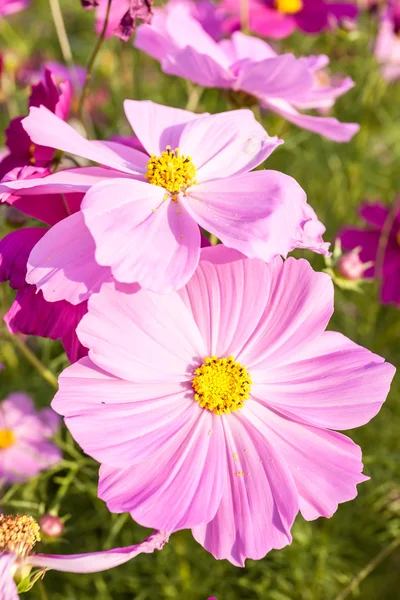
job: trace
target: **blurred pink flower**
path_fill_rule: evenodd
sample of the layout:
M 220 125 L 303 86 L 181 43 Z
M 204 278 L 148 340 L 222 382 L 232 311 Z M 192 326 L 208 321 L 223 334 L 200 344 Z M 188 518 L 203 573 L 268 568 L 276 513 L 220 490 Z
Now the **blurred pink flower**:
M 109 268 L 114 278 L 121 283 L 138 283 L 146 289 L 163 293 L 182 287 L 191 277 L 199 261 L 201 240 L 199 226 L 218 237 L 225 245 L 236 248 L 247 255 L 268 261 L 280 254 L 284 256 L 296 247 L 311 247 L 315 251 L 327 254 L 329 245 L 323 242 L 321 235 L 323 228 L 307 203 L 304 191 L 292 178 L 280 172 L 263 170 L 249 172 L 264 161 L 282 141 L 269 136 L 249 109 L 210 115 L 201 115 L 145 101 L 126 100 L 125 107 L 126 115 L 146 153 L 114 142 L 88 141 L 45 108 L 33 109 L 23 124 L 33 140 L 100 163 L 107 168 L 65 170 L 39 180 L 6 182 L 0 183 L 0 192 L 24 194 L 35 193 L 35 187 L 43 192 L 86 191 L 80 213 L 63 220 L 51 229 L 34 248 L 29 259 L 27 281 L 42 290 L 46 301 L 66 300 L 76 304 L 88 298 L 95 283 L 109 279 Z M 93 264 L 93 239 L 96 247 L 95 256 L 97 267 Z
M 0 0 L 0 17 L 7 16 L 19 12 L 23 10 L 29 6 L 29 0 Z
M 332 430 L 355 428 L 368 422 L 379 410 L 386 397 L 395 370 L 392 365 L 338 333 L 325 330 L 333 311 L 333 285 L 329 275 L 314 272 L 307 261 L 277 258 L 269 264 L 220 245 L 202 250 L 200 264 L 188 284 L 180 291 L 159 296 L 133 286 L 104 285 L 100 293 L 89 298 L 89 310 L 78 327 L 78 336 L 90 355 L 65 370 L 59 378 L 59 390 L 51 406 L 63 416 L 72 435 L 87 454 L 100 462 L 99 494 L 112 512 L 128 512 L 141 525 L 170 531 L 191 528 L 197 541 L 216 557 L 242 566 L 246 558 L 259 559 L 273 548 L 280 549 L 291 542 L 291 527 L 299 509 L 306 520 L 332 516 L 339 504 L 357 497 L 356 485 L 368 478 L 362 474 L 361 450 L 350 439 Z
M 50 538 L 55 539 L 61 536 L 64 530 L 64 524 L 62 520 L 58 516 L 50 514 L 45 514 L 40 518 L 39 523 L 41 531 L 44 535 Z
M 387 5 L 383 10 L 380 22 L 378 34 L 375 47 L 375 56 L 378 62 L 381 66 L 382 76 L 388 81 L 392 81 L 400 78 L 400 0 L 389 0 Z
M 106 37 L 115 35 L 124 41 L 128 41 L 135 29 L 137 19 L 147 23 L 151 22 L 153 0 L 112 0 L 106 31 Z M 99 34 L 102 31 L 107 12 L 108 0 L 82 0 L 82 6 L 86 9 L 96 8 L 96 29 Z
M 333 27 L 342 20 L 354 20 L 358 14 L 358 8 L 354 2 L 339 2 L 327 0 L 249 0 L 249 10 L 248 19 L 250 31 L 266 37 L 279 39 L 291 35 L 297 28 L 308 34 L 314 34 Z M 240 0 L 223 0 L 222 7 L 231 17 L 227 19 L 225 26 L 230 31 L 240 28 Z
M 54 149 L 39 145 L 34 144 L 22 125 L 22 121 L 25 117 L 17 117 L 12 120 L 6 132 L 6 143 L 9 153 L 0 161 L 0 179 L 2 179 L 8 172 L 17 167 L 21 167 L 27 165 L 34 165 L 38 167 L 46 167 L 50 165 L 54 155 Z M 33 86 L 29 100 L 29 107 L 34 107 L 44 106 L 59 117 L 64 120 L 66 119 L 69 111 L 71 96 L 71 87 L 69 82 L 64 82 L 58 87 L 52 74 L 49 70 L 46 70 L 42 81 Z
M 154 532 L 146 539 L 137 545 L 84 554 L 66 555 L 30 554 L 35 542 L 40 541 L 39 529 L 36 522 L 30 517 L 24 516 L 17 516 L 1 515 L 2 535 L 6 542 L 5 548 L 0 548 L 0 594 L 1 600 L 19 600 L 18 591 L 13 578 L 15 573 L 23 573 L 25 577 L 30 567 L 46 570 L 51 569 L 64 572 L 77 573 L 94 573 L 111 569 L 127 562 L 138 555 L 144 553 L 151 553 L 155 550 L 161 550 L 168 541 L 168 534 L 160 531 Z
M 61 453 L 58 447 L 49 441 L 58 429 L 60 422 L 58 415 L 50 408 L 46 408 L 36 411 L 32 398 L 21 392 L 17 392 L 10 395 L 0 403 L 0 479 L 7 483 L 20 482 L 28 480 L 61 460 Z
M 363 263 L 373 262 L 373 266 L 363 272 L 365 278 L 382 277 L 381 302 L 385 304 L 392 303 L 400 304 L 400 211 L 392 219 L 389 208 L 380 203 L 363 204 L 360 210 L 360 215 L 367 223 L 367 228 L 363 229 L 359 227 L 347 227 L 342 230 L 339 235 L 343 249 L 351 250 L 361 246 L 360 258 Z M 387 236 L 387 242 L 382 247 L 382 252 L 379 258 L 378 249 Z
M 330 58 L 324 55 L 296 58 L 290 54 L 278 55 L 265 41 L 237 32 L 217 44 L 190 14 L 189 4 L 174 3 L 165 9 L 156 9 L 152 24 L 139 26 L 134 45 L 159 60 L 164 72 L 183 77 L 205 87 L 219 87 L 232 91 L 238 102 L 257 103 L 266 109 L 274 111 L 292 123 L 338 142 L 348 142 L 359 129 L 359 125 L 354 123 L 340 123 L 337 119 L 303 114 L 299 111 L 311 109 L 327 109 L 332 107 L 336 99 L 353 87 L 354 83 L 349 77 L 337 80 L 331 78 L 326 70 Z
M 86 302 L 76 306 L 64 301 L 52 303 L 46 302 L 41 291 L 37 292 L 36 287 L 26 283 L 27 261 L 34 246 L 46 233 L 47 229 L 42 227 L 32 227 L 17 230 L 5 236 L 0 242 L 0 282 L 10 281 L 10 286 L 18 292 L 4 319 L 11 333 L 20 333 L 61 340 L 71 363 L 86 355 L 87 351 L 80 343 L 75 334 L 76 327 L 87 308 Z M 79 211 L 83 194 L 66 194 L 28 196 L 22 197 L 6 195 L 2 200 L 28 215 L 51 226 Z M 14 180 L 39 178 L 48 173 L 46 169 L 24 167 L 15 169 L 6 175 L 6 180 Z
M 339 259 L 337 265 L 338 271 L 341 276 L 348 280 L 355 281 L 363 278 L 365 269 L 365 264 L 360 259 L 359 252 L 355 251 L 350 252 L 342 255 Z

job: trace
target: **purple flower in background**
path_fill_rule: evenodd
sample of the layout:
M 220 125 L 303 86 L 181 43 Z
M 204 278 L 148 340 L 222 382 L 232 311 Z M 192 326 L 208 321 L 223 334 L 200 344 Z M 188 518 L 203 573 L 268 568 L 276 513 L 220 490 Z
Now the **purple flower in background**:
M 289 36 L 297 29 L 309 34 L 315 34 L 325 29 L 331 28 L 343 19 L 355 19 L 358 14 L 358 7 L 352 2 L 332 2 L 325 0 L 249 0 L 249 9 L 248 20 L 250 30 L 262 36 L 279 39 Z M 231 18 L 226 21 L 226 28 L 231 31 L 240 27 L 240 0 L 224 0 L 222 6 Z
M 301 112 L 311 109 L 326 110 L 333 106 L 336 99 L 352 88 L 354 84 L 351 78 L 332 78 L 326 69 L 330 59 L 324 55 L 296 58 L 290 54 L 278 55 L 265 41 L 235 31 L 230 39 L 225 39 L 217 43 L 192 15 L 189 4 L 176 2 L 164 9 L 155 9 L 152 24 L 139 26 L 134 46 L 159 60 L 164 72 L 188 79 L 204 87 L 228 89 L 232 99 L 238 106 L 258 103 L 261 107 L 274 112 L 298 126 L 317 133 L 337 142 L 348 142 L 359 129 L 359 125 L 355 123 L 342 123 L 331 117 L 321 117 Z
M 27 262 L 32 249 L 49 229 L 41 227 L 33 227 L 17 230 L 5 236 L 0 242 L 0 282 L 10 281 L 10 286 L 18 292 L 4 319 L 11 333 L 20 333 L 54 339 L 61 339 L 70 361 L 74 362 L 87 354 L 87 350 L 81 345 L 75 333 L 76 327 L 88 308 L 86 303 L 75 306 L 65 301 L 50 303 L 45 300 L 42 293 L 36 291 L 36 287 L 26 283 Z M 25 197 L 6 195 L 3 200 L 24 213 L 50 226 L 79 211 L 83 194 L 67 194 L 61 195 L 41 195 Z M 49 172 L 45 169 L 36 169 L 32 167 L 16 168 L 7 175 L 6 180 L 39 178 Z
M 387 207 L 380 203 L 363 204 L 360 210 L 360 215 L 367 223 L 367 228 L 353 227 L 344 228 L 339 235 L 343 249 L 350 250 L 360 247 L 359 258 L 364 263 L 373 262 L 374 266 L 364 271 L 364 278 L 372 278 L 377 277 L 382 278 L 381 295 L 382 304 L 394 303 L 400 306 L 400 211 L 393 215 Z
M 58 429 L 60 422 L 59 416 L 50 408 L 46 408 L 36 411 L 32 398 L 21 392 L 17 392 L 10 395 L 0 403 L 0 479 L 7 483 L 22 482 L 27 480 L 60 461 L 61 455 L 59 448 L 49 441 Z
M 392 81 L 400 77 L 400 1 L 396 0 L 391 0 L 382 12 L 378 34 L 375 47 L 375 56 L 378 62 L 381 66 L 381 70 L 383 78 L 388 81 Z
M 108 20 L 106 31 L 106 37 L 110 37 L 111 35 L 115 35 L 124 41 L 128 40 L 134 32 L 137 20 L 141 20 L 146 23 L 151 22 L 152 12 L 152 0 L 112 0 Z M 108 5 L 108 0 L 82 0 L 82 6 L 86 9 L 96 8 L 96 29 L 99 34 L 102 31 L 107 13 Z
M 29 3 L 29 0 L 0 0 L 0 17 L 7 16 L 21 11 L 28 7 Z
M 34 165 L 38 167 L 45 167 L 49 166 L 55 153 L 54 149 L 34 144 L 21 124 L 24 117 L 13 118 L 6 132 L 6 143 L 9 153 L 0 161 L 0 179 L 4 177 L 7 173 L 16 167 L 21 167 L 27 165 Z M 32 87 L 32 91 L 29 100 L 29 107 L 33 106 L 38 107 L 42 105 L 46 107 L 62 119 L 66 119 L 69 111 L 71 96 L 71 87 L 69 82 L 64 82 L 58 87 L 54 78 L 50 70 L 46 69 L 42 81 Z
M 155 550 L 161 550 L 168 541 L 168 534 L 160 531 L 153 532 L 147 539 L 136 545 L 99 552 L 71 555 L 61 555 L 31 554 L 33 548 L 40 539 L 40 527 L 33 518 L 29 516 L 0 515 L 0 600 L 19 600 L 18 591 L 13 577 L 15 573 L 19 574 L 24 578 L 29 578 L 29 567 L 43 569 L 43 574 L 46 569 L 53 569 L 58 571 L 74 573 L 94 573 L 111 569 L 129 561 L 136 556 L 143 553 L 151 553 Z

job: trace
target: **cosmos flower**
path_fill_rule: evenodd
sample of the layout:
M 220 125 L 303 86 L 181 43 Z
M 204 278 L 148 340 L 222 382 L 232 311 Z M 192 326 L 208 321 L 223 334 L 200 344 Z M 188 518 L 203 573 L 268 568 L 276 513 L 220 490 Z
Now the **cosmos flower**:
M 395 367 L 340 334 L 325 330 L 333 310 L 333 286 L 329 275 L 314 272 L 307 261 L 277 258 L 270 263 L 248 258 L 221 245 L 203 249 L 200 263 L 190 282 L 180 291 L 160 296 L 132 286 L 104 285 L 89 301 L 89 310 L 78 327 L 78 336 L 90 355 L 66 369 L 59 378 L 59 390 L 52 404 L 84 451 L 100 462 L 99 494 L 112 512 L 128 512 L 139 524 L 169 531 L 191 528 L 195 539 L 218 559 L 227 559 L 236 565 L 243 565 L 246 558 L 259 559 L 273 548 L 280 549 L 291 542 L 291 527 L 299 509 L 306 520 L 332 516 L 339 504 L 357 497 L 356 485 L 368 478 L 362 474 L 361 450 L 348 438 L 332 430 L 350 429 L 367 423 L 379 410 L 388 392 Z
M 11 120 L 10 124 L 6 132 L 6 146 L 10 152 L 0 161 L 0 179 L 2 179 L 8 172 L 17 167 L 33 165 L 37 167 L 45 167 L 49 166 L 54 156 L 54 149 L 34 144 L 21 124 L 24 117 L 18 117 Z M 63 83 L 58 86 L 50 70 L 46 69 L 42 81 L 33 86 L 29 100 L 29 107 L 33 106 L 38 107 L 42 105 L 54 113 L 61 119 L 65 120 L 68 114 L 71 100 L 71 87 L 68 81 Z
M 27 480 L 60 461 L 62 452 L 48 439 L 53 436 L 59 427 L 60 419 L 49 407 L 36 411 L 32 398 L 21 392 L 17 392 L 10 395 L 0 403 L 0 479 L 7 483 L 20 482 Z
M 29 0 L 0 0 L 0 17 L 4 17 L 19 12 L 23 10 L 29 6 Z
M 135 29 L 137 19 L 147 23 L 151 21 L 153 0 L 112 0 L 105 35 L 108 37 L 115 35 L 124 41 L 128 41 Z M 96 29 L 99 34 L 102 31 L 107 14 L 108 4 L 108 0 L 81 0 L 82 6 L 87 10 L 92 8 L 96 8 Z
M 381 67 L 382 76 L 389 82 L 400 78 L 400 0 L 389 0 L 386 7 L 384 8 L 381 16 L 378 34 L 375 47 L 375 56 Z
M 350 77 L 334 79 L 327 70 L 329 58 L 324 55 L 296 58 L 290 54 L 278 55 L 265 41 L 237 32 L 217 44 L 191 14 L 189 5 L 173 3 L 164 9 L 156 9 L 152 24 L 139 26 L 134 45 L 159 60 L 164 72 L 188 79 L 204 87 L 228 89 L 232 102 L 238 106 L 257 104 L 280 115 L 292 123 L 338 142 L 348 142 L 359 129 L 359 125 L 354 123 L 341 123 L 335 118 L 304 114 L 300 111 L 311 109 L 331 109 L 336 99 L 353 87 L 354 83 Z
M 19 515 L 0 515 L 0 594 L 1 600 L 18 600 L 18 593 L 14 578 L 15 573 L 22 579 L 29 579 L 31 568 L 39 568 L 39 577 L 48 569 L 73 573 L 94 573 L 110 569 L 127 562 L 141 553 L 151 553 L 156 549 L 161 550 L 168 539 L 168 535 L 164 532 L 153 532 L 149 537 L 139 544 L 127 547 L 111 549 L 103 552 L 94 552 L 85 554 L 65 555 L 32 554 L 33 548 L 40 539 L 40 527 L 32 517 Z M 38 578 L 34 575 L 34 581 Z
M 367 228 L 355 227 L 346 227 L 339 234 L 343 249 L 351 250 L 360 247 L 359 257 L 362 262 L 372 264 L 369 269 L 365 270 L 363 276 L 367 278 L 380 277 L 382 281 L 380 299 L 383 304 L 394 303 L 400 306 L 400 212 L 394 213 L 390 212 L 389 208 L 380 203 L 367 203 L 360 208 L 360 216 L 367 224 Z
M 250 31 L 266 37 L 279 39 L 291 35 L 297 28 L 308 34 L 316 34 L 323 30 L 334 27 L 340 21 L 346 19 L 353 20 L 357 17 L 358 9 L 355 3 L 349 2 L 339 2 L 327 0 L 249 0 L 248 22 Z M 240 0 L 224 0 L 222 6 L 231 18 L 227 20 L 226 27 L 231 30 L 240 29 Z
M 320 234 L 324 228 L 307 202 L 304 191 L 291 177 L 276 171 L 250 171 L 265 160 L 282 141 L 269 136 L 250 110 L 240 110 L 212 115 L 200 115 L 150 102 L 126 100 L 125 107 L 126 115 L 146 152 L 113 142 L 88 141 L 45 108 L 33 109 L 23 124 L 33 140 L 98 162 L 108 168 L 64 170 L 39 180 L 1 182 L 0 192 L 24 194 L 42 192 L 87 191 L 81 206 L 81 214 L 68 217 L 53 227 L 34 248 L 29 259 L 27 281 L 42 290 L 46 300 L 53 301 L 65 299 L 75 304 L 86 299 L 93 290 L 93 281 L 97 284 L 111 271 L 114 278 L 121 283 L 138 283 L 145 288 L 162 294 L 182 287 L 191 277 L 199 261 L 201 239 L 199 226 L 218 237 L 225 245 L 234 247 L 247 255 L 268 261 L 280 254 L 284 256 L 296 247 L 309 247 L 320 253 L 328 252 Z M 98 268 L 93 267 L 93 241 Z
M 4 319 L 11 333 L 20 333 L 54 339 L 61 339 L 69 359 L 73 362 L 86 355 L 87 351 L 80 343 L 75 334 L 76 327 L 87 308 L 86 302 L 76 306 L 64 301 L 50 303 L 45 300 L 41 291 L 37 292 L 36 287 L 26 283 L 27 260 L 34 246 L 46 234 L 47 228 L 39 227 L 29 227 L 13 231 L 0 240 L 0 282 L 10 281 L 11 289 L 17 290 L 17 294 Z M 24 213 L 50 226 L 79 211 L 83 195 L 79 194 L 20 196 L 7 195 L 3 200 Z M 10 180 L 39 178 L 48 172 L 44 169 L 39 169 L 31 167 L 16 168 L 5 177 Z

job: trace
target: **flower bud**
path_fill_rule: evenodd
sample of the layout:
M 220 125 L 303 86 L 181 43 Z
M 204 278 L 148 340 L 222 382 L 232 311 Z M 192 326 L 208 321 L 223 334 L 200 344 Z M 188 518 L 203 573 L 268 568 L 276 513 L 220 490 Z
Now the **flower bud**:
M 44 535 L 50 538 L 58 538 L 62 534 L 64 529 L 64 525 L 62 521 L 59 517 L 53 515 L 47 514 L 40 518 L 39 522 L 41 531 Z
M 343 278 L 354 281 L 362 278 L 365 270 L 365 264 L 360 260 L 359 253 L 352 251 L 340 257 L 337 264 L 337 268 L 339 273 Z

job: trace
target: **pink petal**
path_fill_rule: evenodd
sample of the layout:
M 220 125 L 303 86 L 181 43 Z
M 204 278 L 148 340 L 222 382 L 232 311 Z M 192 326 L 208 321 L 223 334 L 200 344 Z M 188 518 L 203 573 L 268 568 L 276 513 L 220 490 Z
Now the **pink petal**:
M 226 476 L 225 448 L 221 418 L 193 405 L 193 416 L 190 422 L 174 435 L 170 439 L 159 452 L 140 464 L 118 470 L 103 464 L 100 470 L 99 497 L 105 501 L 112 512 L 130 512 L 133 519 L 144 526 L 162 523 L 165 530 L 172 531 L 192 527 L 211 520 L 214 516 L 220 503 Z
M 250 110 L 244 109 L 207 116 L 187 123 L 182 132 L 179 142 L 179 147 L 182 154 L 190 156 L 197 169 L 197 179 L 199 183 L 218 178 L 227 178 L 235 174 L 244 173 L 259 165 L 283 142 L 276 137 L 270 137 L 264 129 L 258 122 Z
M 175 382 L 159 383 L 145 383 L 125 381 L 108 374 L 100 369 L 87 357 L 65 370 L 61 375 L 59 381 L 60 388 L 51 405 L 56 411 L 65 416 L 65 421 L 74 438 L 90 456 L 113 467 L 123 467 L 145 461 L 159 451 L 193 419 L 193 409 L 198 407 L 193 404 L 193 394 L 190 384 L 183 385 Z
M 48 230 L 36 227 L 31 228 L 25 228 L 11 232 L 0 241 L 0 282 L 10 281 L 10 286 L 14 289 L 19 289 L 25 286 L 25 279 L 26 275 L 28 258 L 33 248 L 42 238 Z
M 362 472 L 361 449 L 348 438 L 338 433 L 317 428 L 297 423 L 266 410 L 255 402 L 249 402 L 245 405 L 252 414 L 249 418 L 253 425 L 260 428 L 281 457 L 289 467 L 299 494 L 300 507 L 303 517 L 307 520 L 312 520 L 321 516 L 330 517 L 336 512 L 339 503 L 354 499 L 357 495 L 356 485 L 369 479 Z
M 93 573 L 102 571 L 116 567 L 127 562 L 136 556 L 143 553 L 147 554 L 151 553 L 156 549 L 160 551 L 168 540 L 169 536 L 166 532 L 160 531 L 155 531 L 149 537 L 139 544 L 122 548 L 116 548 L 101 552 L 94 552 L 85 554 L 67 555 L 52 555 L 38 554 L 29 556 L 27 562 L 34 567 L 53 569 L 59 571 L 74 573 Z M 11 596 L 10 600 L 14 600 Z
M 96 185 L 86 195 L 82 205 L 82 209 L 86 224 L 92 234 L 96 244 L 96 260 L 100 265 L 110 266 L 116 280 L 125 283 L 137 282 L 146 289 L 162 293 L 181 287 L 188 281 L 198 263 L 200 248 L 200 233 L 197 224 L 180 204 L 165 198 L 165 190 L 157 186 L 133 180 L 117 180 Z
M 298 494 L 289 470 L 267 438 L 261 434 L 254 426 L 246 422 L 247 411 L 245 407 L 238 418 L 235 413 L 223 420 L 227 447 L 228 478 L 219 508 L 214 519 L 207 524 L 203 524 L 193 530 L 194 538 L 218 559 L 224 558 L 239 566 L 243 566 L 246 558 L 259 559 L 272 549 L 280 549 L 291 542 L 290 530 L 298 510 Z
M 396 369 L 381 358 L 336 332 L 324 332 L 305 347 L 299 349 L 297 356 L 292 354 L 288 363 L 283 354 L 281 366 L 275 365 L 269 369 L 264 361 L 262 369 L 252 368 L 253 385 L 252 394 L 264 403 L 278 410 L 289 417 L 317 426 L 338 429 L 348 429 L 363 425 L 376 415 L 387 396 Z
M 49 225 L 53 225 L 72 214 L 79 211 L 81 202 L 83 197 L 82 193 L 70 193 L 68 194 L 54 194 L 35 196 L 27 196 L 16 197 L 14 201 L 9 203 L 22 212 Z
M 284 100 L 271 99 L 263 97 L 261 101 L 262 106 L 280 115 L 287 120 L 300 127 L 318 134 L 336 142 L 349 142 L 355 134 L 359 131 L 360 127 L 358 123 L 343 123 L 332 117 L 321 117 L 300 113 L 292 106 Z
M 122 156 L 118 151 L 118 143 L 112 148 L 98 141 L 89 141 L 83 137 L 68 124 L 42 105 L 39 109 L 31 106 L 29 115 L 22 122 L 24 128 L 34 143 L 40 144 L 44 146 L 61 150 L 93 161 L 129 174 L 142 174 L 146 168 L 147 158 L 143 153 L 130 148 L 130 161 L 126 160 L 124 151 Z
M 187 46 L 179 50 L 169 54 L 161 62 L 162 69 L 165 73 L 182 77 L 202 86 L 207 87 L 229 88 L 232 85 L 236 78 L 227 66 L 222 66 L 215 58 L 204 53 L 200 53 L 197 49 Z
M 371 225 L 379 230 L 383 229 L 384 225 L 388 218 L 389 214 L 389 208 L 381 203 L 366 203 L 360 206 L 359 212 L 360 216 Z
M 4 600 L 19 600 L 19 596 L 17 590 L 17 588 L 12 575 L 12 568 L 16 560 L 16 556 L 12 554 L 4 553 L 0 553 L 0 597 Z
M 281 253 L 284 257 L 297 245 L 297 241 L 303 234 L 301 227 L 304 222 L 307 207 L 305 193 L 295 180 L 285 174 L 275 171 L 258 171 L 234 176 L 227 179 L 216 179 L 189 188 L 183 199 L 184 206 L 201 227 L 214 234 L 227 246 L 238 250 L 247 256 L 269 261 Z
M 267 58 L 272 58 L 278 55 L 269 44 L 260 38 L 244 34 L 240 31 L 236 31 L 231 35 L 231 40 L 234 50 L 235 60 L 251 57 L 254 61 L 261 61 Z M 228 40 L 222 40 L 219 45 L 225 45 Z
M 83 216 L 80 211 L 53 226 L 33 249 L 29 257 L 27 275 L 27 282 L 36 286 L 43 291 L 44 298 L 51 303 L 60 300 L 66 300 L 72 304 L 77 304 L 87 299 L 91 293 L 99 290 L 103 282 L 109 280 L 111 276 L 110 270 L 97 264 L 94 257 L 95 247 L 94 241 L 84 223 Z
M 148 101 L 143 101 L 125 100 L 124 105 L 125 114 L 136 135 L 148 153 L 158 155 L 165 150 L 168 144 L 173 150 L 178 146 L 181 133 L 185 124 L 195 119 L 198 119 L 204 115 L 198 115 L 188 111 L 165 106 Z
M 205 355 L 204 343 L 191 314 L 177 294 L 157 295 L 143 290 L 127 293 L 117 290 L 112 283 L 103 285 L 101 293 L 91 297 L 88 314 L 84 316 L 77 330 L 78 336 L 82 343 L 90 349 L 90 357 L 95 364 L 109 373 L 128 381 L 149 382 L 184 382 L 189 380 L 191 375 L 187 368 Z M 144 327 L 144 314 L 146 322 Z

